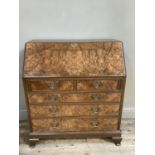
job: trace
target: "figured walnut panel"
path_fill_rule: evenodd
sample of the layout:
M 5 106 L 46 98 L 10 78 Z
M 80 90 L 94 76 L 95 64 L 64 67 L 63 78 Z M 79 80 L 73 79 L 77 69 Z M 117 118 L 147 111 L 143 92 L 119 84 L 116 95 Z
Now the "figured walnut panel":
M 106 130 L 107 131 L 112 130 L 116 130 L 117 128 L 118 123 L 118 119 L 116 118 L 107 118 L 109 119 L 103 118 L 105 119 L 97 118 L 62 118 L 62 120 L 60 119 L 32 119 L 32 128 L 34 132 L 43 132 L 62 131 L 76 131 L 74 132 L 83 131 L 98 131 L 102 130 L 102 131 Z
M 63 102 L 90 102 L 88 101 L 93 102 L 120 102 L 121 97 L 121 93 L 80 93 L 76 94 L 76 93 L 74 94 L 61 94 L 62 97 L 61 98 Z
M 100 104 L 96 105 L 63 105 L 59 106 L 55 105 L 47 106 L 38 106 L 40 105 L 32 106 L 31 104 L 30 109 L 31 117 L 34 118 L 42 118 L 51 117 L 68 116 L 98 116 L 111 115 L 115 115 L 115 116 L 119 114 L 119 105 L 105 105 Z
M 103 119 L 99 118 L 88 118 L 90 119 L 86 118 L 63 118 L 62 121 L 62 126 L 61 126 L 63 131 L 92 131 L 96 130 L 94 131 L 107 130 L 113 130 L 117 129 L 118 119 L 116 118 Z
M 36 77 L 41 76 L 46 77 L 71 77 L 71 76 L 75 77 L 102 76 L 125 76 L 125 67 L 123 55 L 123 47 L 121 41 L 111 41 L 89 42 L 52 42 L 38 42 L 33 41 L 26 44 L 25 52 L 24 71 L 23 73 L 24 77 Z
M 51 103 L 68 102 L 78 102 L 76 103 L 83 102 L 120 102 L 121 97 L 121 93 L 114 93 L 110 92 L 112 93 L 74 93 L 58 94 L 41 94 L 37 93 L 29 94 L 28 96 L 30 105 L 32 102 L 33 104 L 42 103 Z
M 45 118 L 43 117 L 48 117 L 61 116 L 61 112 L 62 114 L 61 110 L 61 106 L 53 105 L 55 106 L 30 106 L 30 111 L 32 119 L 33 118 L 42 117 Z
M 48 91 L 63 90 L 73 90 L 73 82 L 71 81 L 65 80 L 67 81 L 63 80 L 58 80 L 60 81 L 56 80 L 58 81 L 54 80 L 34 80 L 30 82 L 30 84 L 32 91 L 40 90 L 43 91 L 48 90 Z
M 32 128 L 35 133 L 35 131 L 37 132 L 41 132 L 56 131 L 60 131 L 61 129 L 61 119 L 57 119 L 59 118 L 55 119 L 54 118 L 52 119 L 32 119 Z
M 118 90 L 118 80 L 78 80 L 77 85 L 77 90 L 88 90 L 86 91 L 91 90 L 105 90 L 103 91 L 112 90 Z
M 33 94 L 28 94 L 29 102 L 31 104 L 46 103 L 59 103 L 59 102 L 61 98 L 60 94 L 46 94 L 48 93 L 44 94 L 35 93 Z
M 110 115 L 118 115 L 119 113 L 119 105 L 104 105 L 100 104 L 98 105 L 63 105 L 61 109 L 62 111 L 62 116 L 95 116 Z

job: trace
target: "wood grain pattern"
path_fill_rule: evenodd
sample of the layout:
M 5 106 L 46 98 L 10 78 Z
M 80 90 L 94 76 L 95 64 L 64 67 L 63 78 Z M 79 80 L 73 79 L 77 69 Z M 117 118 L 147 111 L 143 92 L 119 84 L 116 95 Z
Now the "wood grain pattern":
M 79 118 L 81 119 L 75 118 L 72 118 L 68 119 L 63 119 L 62 124 L 62 130 L 67 131 L 92 131 L 96 130 L 94 131 L 107 130 L 116 130 L 118 121 L 116 118 L 105 119 L 101 118 L 103 119 L 95 118 L 91 119 Z
M 60 106 L 55 105 L 53 106 L 30 106 L 30 110 L 31 116 L 33 118 L 41 117 L 40 118 L 42 117 L 43 118 L 46 117 L 44 118 L 49 117 L 61 116 L 62 114 L 62 107 Z
M 58 131 L 62 130 L 61 127 L 61 119 L 59 118 L 60 119 L 56 118 L 58 119 L 53 118 L 53 119 L 51 118 L 49 119 L 32 119 L 32 127 L 33 131 L 42 132 L 54 131 Z
M 42 118 L 53 117 L 60 116 L 58 117 L 73 116 L 107 116 L 105 115 L 117 116 L 119 113 L 119 109 L 120 105 L 105 105 L 101 104 L 95 105 L 80 105 L 76 104 L 74 105 L 66 105 L 56 106 L 58 105 L 50 106 L 32 106 L 31 104 L 30 109 L 31 117 L 34 118 Z
M 59 91 L 64 90 L 73 90 L 73 81 L 63 80 L 49 80 L 45 79 L 47 80 L 34 80 L 30 82 L 30 86 L 32 91 L 57 91 L 61 90 Z
M 72 76 L 76 77 L 83 76 L 81 77 L 90 76 L 125 76 L 125 68 L 122 51 L 123 51 L 122 43 L 119 41 L 92 42 L 62 42 L 58 43 L 54 42 L 33 42 L 27 42 L 25 50 L 25 61 L 23 75 L 25 77 L 35 77 L 42 76 L 47 77 L 45 76 L 56 77 L 72 77 Z
M 32 121 L 33 131 L 42 132 L 60 131 L 89 131 L 112 130 L 116 130 L 117 128 L 118 119 L 116 118 L 110 118 L 108 119 L 104 118 L 105 119 L 98 118 L 62 118 L 62 120 L 56 119 L 32 119 Z M 57 127 L 52 127 L 56 124 L 58 124 Z
M 77 90 L 88 90 L 86 91 L 90 90 L 88 91 L 95 90 L 101 90 L 105 91 L 112 90 L 119 90 L 118 87 L 118 81 L 116 80 L 102 80 L 94 79 L 92 80 L 78 80 L 77 85 Z
M 77 93 L 61 94 L 52 94 L 48 93 L 41 94 L 37 93 L 29 94 L 29 102 L 30 104 L 46 103 L 51 103 L 68 102 L 120 102 L 121 97 L 121 93 L 116 93 L 110 92 L 112 93 Z
M 115 116 L 119 114 L 119 105 L 104 105 L 101 104 L 97 105 L 62 105 L 62 116 L 96 116 L 111 115 L 115 115 Z

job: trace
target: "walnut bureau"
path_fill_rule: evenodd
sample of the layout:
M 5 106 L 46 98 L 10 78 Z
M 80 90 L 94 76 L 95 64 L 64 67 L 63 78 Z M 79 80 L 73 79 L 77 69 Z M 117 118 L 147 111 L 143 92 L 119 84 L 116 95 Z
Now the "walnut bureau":
M 120 129 L 123 104 L 123 100 L 125 87 L 126 75 L 124 56 L 123 49 L 123 45 L 121 41 L 114 40 L 86 41 L 51 41 L 38 40 L 34 41 L 30 41 L 25 44 L 25 49 L 23 71 L 23 80 L 29 120 L 30 129 L 29 138 L 30 145 L 35 145 L 36 142 L 42 139 L 59 138 L 75 138 L 98 137 L 102 138 L 106 137 L 110 137 L 116 144 L 120 144 L 121 140 L 121 129 Z

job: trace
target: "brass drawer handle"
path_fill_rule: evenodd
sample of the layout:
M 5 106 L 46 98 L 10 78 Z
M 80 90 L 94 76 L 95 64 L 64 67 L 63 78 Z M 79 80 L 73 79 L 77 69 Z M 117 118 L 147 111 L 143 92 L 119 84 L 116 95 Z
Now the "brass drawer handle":
M 48 82 L 48 87 L 51 89 L 55 89 L 56 84 L 53 82 L 49 83 Z
M 98 107 L 94 107 L 90 109 L 92 110 L 91 111 L 95 113 L 98 113 L 102 110 Z
M 100 100 L 102 96 L 100 95 L 102 94 L 92 94 L 91 97 L 91 99 L 96 100 L 94 101 Z
M 56 95 L 48 95 L 48 100 L 55 101 L 59 100 L 58 99 L 58 96 Z
M 57 106 L 53 106 L 55 107 L 49 108 L 49 112 L 54 113 L 58 112 L 58 110 L 59 110 Z
M 96 81 L 92 83 L 92 86 L 97 89 L 98 88 L 102 86 L 102 83 L 97 81 Z
M 52 127 L 55 128 L 59 127 L 60 124 L 59 121 L 53 121 L 51 124 Z
M 97 128 L 98 127 L 100 123 L 98 122 L 91 122 L 91 126 L 94 128 Z

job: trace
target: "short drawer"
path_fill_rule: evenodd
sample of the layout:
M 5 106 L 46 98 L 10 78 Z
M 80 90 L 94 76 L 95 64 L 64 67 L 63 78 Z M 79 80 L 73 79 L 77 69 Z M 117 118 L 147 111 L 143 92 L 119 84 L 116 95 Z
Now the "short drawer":
M 29 82 L 29 84 L 32 92 L 33 91 L 66 91 L 73 90 L 73 81 L 65 80 L 33 80 Z
M 105 131 L 116 130 L 118 125 L 118 119 L 116 118 L 88 118 L 79 117 L 75 118 L 67 118 L 57 119 L 59 118 L 51 119 L 32 119 L 32 128 L 34 132 L 42 132 L 63 131 L 72 132 L 72 131 L 76 132 L 81 131 L 101 131 L 99 130 Z
M 28 96 L 30 105 L 32 103 L 52 103 L 69 102 L 75 103 L 86 102 L 120 102 L 121 97 L 121 93 L 115 93 L 112 92 L 108 93 L 72 93 L 56 94 L 50 93 L 52 94 L 42 93 L 37 93 L 29 94 Z
M 81 91 L 85 90 L 83 91 L 98 90 L 109 91 L 114 90 L 112 91 L 116 90 L 120 90 L 121 89 L 120 85 L 120 81 L 118 80 L 78 80 L 77 83 L 77 90 L 83 90 Z
M 105 105 L 101 104 L 95 105 L 89 104 L 91 105 L 74 105 L 70 104 L 72 105 L 68 105 L 56 106 L 58 105 L 45 106 L 31 105 L 30 108 L 31 117 L 34 118 L 43 118 L 61 116 L 104 116 L 109 115 L 114 116 L 118 116 L 119 112 L 119 106 L 121 105 Z

